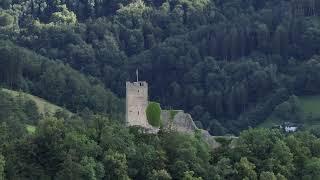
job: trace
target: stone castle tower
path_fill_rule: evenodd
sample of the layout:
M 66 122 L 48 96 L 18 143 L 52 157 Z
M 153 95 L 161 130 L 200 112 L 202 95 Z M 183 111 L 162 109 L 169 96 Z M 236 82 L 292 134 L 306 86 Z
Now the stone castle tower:
M 147 120 L 146 113 L 146 109 L 148 105 L 148 86 L 147 82 L 143 81 L 138 81 L 138 77 L 136 82 L 126 82 L 126 122 L 128 126 L 139 126 L 147 128 L 151 128 Z

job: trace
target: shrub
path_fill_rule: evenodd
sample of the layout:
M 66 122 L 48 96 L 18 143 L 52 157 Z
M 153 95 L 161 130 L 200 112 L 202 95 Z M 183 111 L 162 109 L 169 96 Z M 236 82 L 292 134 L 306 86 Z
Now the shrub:
M 0 15 L 0 26 L 8 26 L 12 24 L 13 24 L 14 20 L 14 19 L 10 14 L 3 12 L 1 12 Z
M 160 104 L 155 102 L 151 102 L 150 104 L 149 102 L 148 108 L 147 106 L 146 113 L 147 119 L 150 125 L 151 125 L 155 127 L 159 127 L 161 123 L 161 109 Z

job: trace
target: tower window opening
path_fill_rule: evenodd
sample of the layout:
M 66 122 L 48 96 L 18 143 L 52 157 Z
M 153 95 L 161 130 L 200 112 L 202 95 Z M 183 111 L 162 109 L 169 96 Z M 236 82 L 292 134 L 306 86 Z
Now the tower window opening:
M 139 112 L 138 110 L 138 114 L 139 116 Z

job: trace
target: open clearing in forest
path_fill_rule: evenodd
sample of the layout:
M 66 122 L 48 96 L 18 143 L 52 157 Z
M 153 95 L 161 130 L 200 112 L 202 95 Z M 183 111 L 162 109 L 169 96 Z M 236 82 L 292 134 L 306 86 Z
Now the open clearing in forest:
M 15 91 L 7 89 L 2 88 L 0 90 L 5 92 L 9 94 L 14 97 L 19 97 L 19 96 L 25 99 L 31 100 L 35 102 L 37 106 L 39 113 L 44 115 L 47 114 L 52 115 L 58 111 L 60 111 L 64 110 L 67 114 L 71 116 L 72 114 L 71 112 L 63 108 L 53 104 L 41 98 L 32 95 L 27 93 Z M 34 134 L 36 130 L 36 126 L 26 124 L 26 129 L 30 134 Z
M 49 114 L 53 114 L 57 112 L 58 111 L 65 110 L 68 114 L 72 115 L 72 113 L 71 112 L 66 110 L 63 108 L 53 104 L 43 99 L 36 96 L 34 96 L 30 94 L 22 92 L 15 91 L 7 89 L 0 89 L 3 91 L 10 94 L 15 97 L 21 96 L 23 98 L 29 99 L 35 102 L 38 108 L 38 110 L 40 114 L 44 114 L 48 113 Z
M 301 96 L 299 97 L 301 109 L 303 110 L 305 118 L 309 119 L 313 119 L 312 120 L 306 121 L 304 125 L 307 129 L 317 126 L 319 126 L 320 128 L 320 95 L 315 95 L 317 96 Z M 283 123 L 282 121 L 274 117 L 270 116 L 267 120 L 259 125 L 259 127 L 265 127 L 269 128 L 280 124 Z

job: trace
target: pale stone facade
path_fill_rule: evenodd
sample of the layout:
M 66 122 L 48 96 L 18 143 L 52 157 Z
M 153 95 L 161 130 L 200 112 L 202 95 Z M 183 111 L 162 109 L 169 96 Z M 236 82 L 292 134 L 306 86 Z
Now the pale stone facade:
M 126 82 L 126 121 L 128 126 L 139 126 L 147 128 L 150 127 L 150 126 L 147 120 L 146 113 L 146 109 L 148 105 L 148 86 L 147 82 L 141 81 L 137 81 L 139 82 Z

